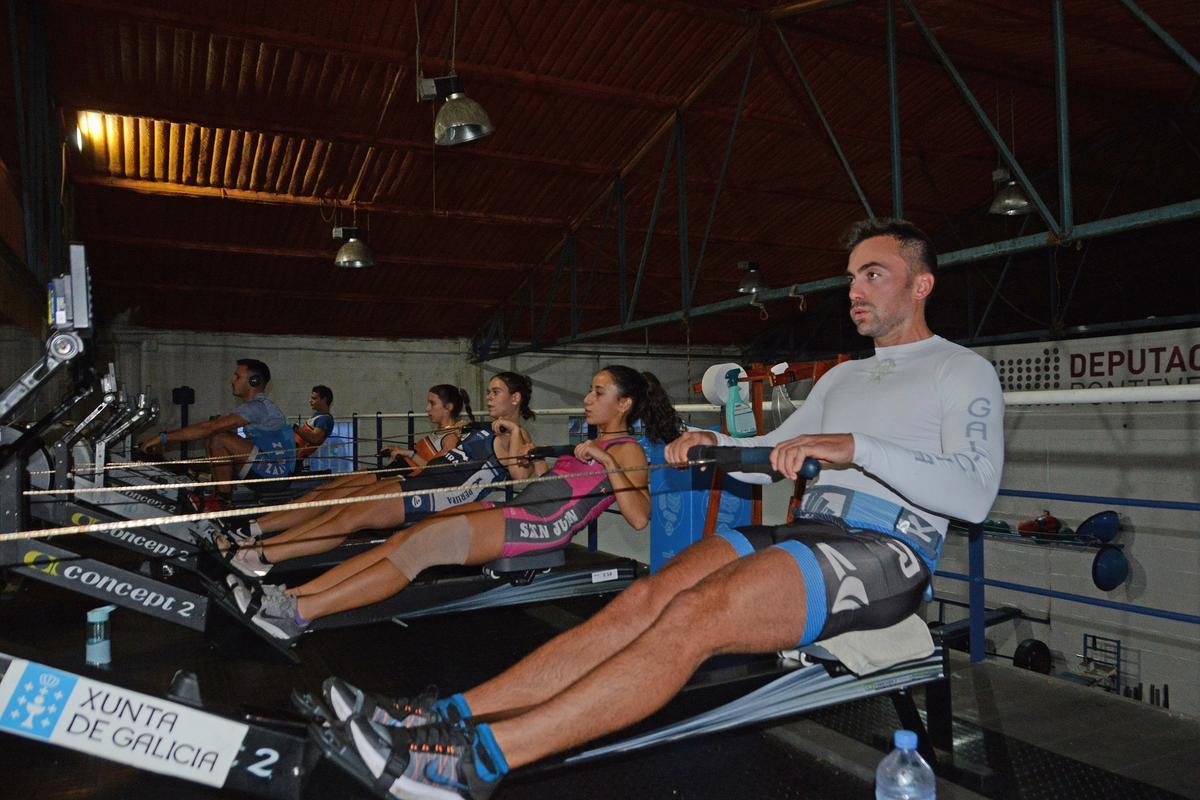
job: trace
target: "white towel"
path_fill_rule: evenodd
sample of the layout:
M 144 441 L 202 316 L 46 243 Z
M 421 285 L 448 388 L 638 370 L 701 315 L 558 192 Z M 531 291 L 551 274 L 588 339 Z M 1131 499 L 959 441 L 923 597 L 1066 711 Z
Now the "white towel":
M 813 648 L 817 657 L 825 657 L 819 650 L 823 649 L 853 673 L 860 676 L 868 675 L 901 663 L 926 657 L 934 651 L 934 644 L 927 625 L 918 615 L 914 614 L 895 625 L 880 629 L 847 632 L 821 641 Z M 810 648 L 781 652 L 784 657 L 799 660 L 799 655 Z

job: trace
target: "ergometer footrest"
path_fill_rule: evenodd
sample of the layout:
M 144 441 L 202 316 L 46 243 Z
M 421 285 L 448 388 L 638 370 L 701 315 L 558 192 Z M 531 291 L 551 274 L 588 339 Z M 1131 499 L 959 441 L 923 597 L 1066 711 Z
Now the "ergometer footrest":
M 314 742 L 324 756 L 343 770 L 373 794 L 383 798 L 389 797 L 388 791 L 391 782 L 383 778 L 376 778 L 370 771 L 359 755 L 351 737 L 343 725 L 323 725 L 315 723 L 309 726 L 310 740 Z M 381 786 L 385 782 L 388 786 Z
M 301 659 L 295 651 L 293 646 L 296 641 L 286 642 L 276 638 L 252 623 L 247 615 L 240 610 L 232 594 L 230 587 L 205 579 L 209 592 L 209 597 L 212 602 L 225 611 L 245 628 L 267 643 L 274 649 L 281 653 L 294 663 L 300 663 Z

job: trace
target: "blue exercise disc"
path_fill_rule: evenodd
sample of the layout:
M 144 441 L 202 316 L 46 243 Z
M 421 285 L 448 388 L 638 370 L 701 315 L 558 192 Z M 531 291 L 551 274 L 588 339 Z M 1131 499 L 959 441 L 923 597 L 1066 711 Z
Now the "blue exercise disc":
M 1092 576 L 1094 584 L 1103 591 L 1111 591 L 1124 583 L 1129 573 L 1129 563 L 1120 546 L 1112 545 L 1103 545 L 1095 555 L 1092 566 Z
M 1092 515 L 1079 524 L 1076 532 L 1079 536 L 1087 538 L 1094 538 L 1102 542 L 1109 542 L 1114 538 L 1120 529 L 1120 519 L 1118 513 L 1112 510 L 1106 510 Z

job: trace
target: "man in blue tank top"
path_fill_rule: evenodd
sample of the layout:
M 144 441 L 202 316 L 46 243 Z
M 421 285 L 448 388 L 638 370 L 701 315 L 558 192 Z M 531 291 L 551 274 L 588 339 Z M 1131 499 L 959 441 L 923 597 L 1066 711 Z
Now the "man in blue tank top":
M 231 381 L 232 394 L 243 402 L 232 412 L 210 420 L 150 436 L 139 442 L 139 448 L 148 453 L 160 452 L 173 443 L 203 440 L 211 464 L 213 480 L 219 482 L 252 475 L 262 477 L 281 477 L 293 474 L 296 459 L 295 444 L 290 424 L 280 409 L 264 394 L 270 379 L 270 371 L 266 364 L 256 359 L 239 359 Z M 205 498 L 201 506 L 203 510 L 218 510 L 228 506 L 232 491 L 232 484 L 216 486 L 216 493 Z M 244 430 L 246 439 L 236 434 L 239 428 Z
M 322 446 L 334 429 L 335 420 L 330 411 L 333 398 L 332 390 L 327 386 L 319 384 L 312 387 L 309 402 L 310 407 L 314 413 L 304 423 L 293 426 L 296 449 L 297 468 L 309 456 Z

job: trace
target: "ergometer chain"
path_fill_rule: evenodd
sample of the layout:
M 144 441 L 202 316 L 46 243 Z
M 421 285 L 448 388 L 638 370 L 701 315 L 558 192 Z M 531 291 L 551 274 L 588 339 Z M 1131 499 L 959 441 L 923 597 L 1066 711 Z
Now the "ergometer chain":
M 184 459 L 137 462 L 122 462 L 114 464 L 104 464 L 101 468 L 105 470 L 128 470 L 133 471 L 149 467 L 206 463 L 211 464 L 237 460 L 246 457 L 242 455 L 231 455 L 229 456 L 206 456 Z M 420 438 L 435 433 L 445 433 L 462 429 L 459 427 L 447 427 L 414 432 L 414 438 Z M 304 445 L 258 451 L 258 455 L 272 455 L 293 452 Z M 94 472 L 100 465 L 96 463 L 74 465 L 71 472 L 84 471 Z M 378 440 L 374 437 L 359 436 L 356 441 L 363 442 L 381 441 L 391 443 L 391 439 L 386 437 Z M 33 475 L 55 474 L 56 470 L 39 470 L 29 472 Z M 322 456 L 322 458 L 345 460 L 353 460 L 353 456 Z M 361 457 L 359 461 L 370 460 Z
M 99 487 L 27 490 L 22 493 L 26 496 L 37 496 L 67 494 L 106 493 L 133 491 L 149 491 L 212 487 L 228 485 L 255 484 L 308 480 L 318 477 L 310 474 L 293 474 L 285 476 L 237 479 L 217 481 L 190 481 L 166 483 L 140 484 Z M 459 462 L 434 463 L 421 466 L 389 467 L 330 474 L 329 480 L 353 476 L 372 475 L 399 476 L 403 473 L 418 471 L 427 472 L 449 469 L 460 469 L 487 464 L 494 459 L 490 457 Z M 508 456 L 497 460 L 502 466 L 529 460 L 524 456 Z M 312 491 L 320 491 L 323 487 L 315 487 Z
M 29 530 L 0 534 L 0 543 L 28 539 L 43 539 L 69 535 L 194 522 L 231 517 L 255 516 L 268 513 L 322 508 L 409 497 L 426 496 L 461 491 L 462 485 L 409 491 L 400 491 L 366 496 L 273 504 L 254 507 L 184 514 L 55 528 Z M 610 475 L 652 471 L 665 468 L 685 468 L 715 463 L 710 459 L 699 459 L 680 463 L 656 464 L 634 467 L 621 467 L 588 473 Z M 489 489 L 523 486 L 539 483 L 576 478 L 578 474 L 566 475 L 549 474 L 542 476 L 493 482 L 487 485 Z

